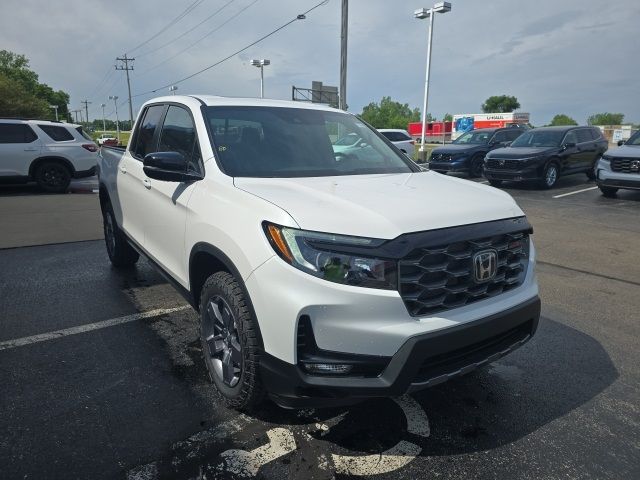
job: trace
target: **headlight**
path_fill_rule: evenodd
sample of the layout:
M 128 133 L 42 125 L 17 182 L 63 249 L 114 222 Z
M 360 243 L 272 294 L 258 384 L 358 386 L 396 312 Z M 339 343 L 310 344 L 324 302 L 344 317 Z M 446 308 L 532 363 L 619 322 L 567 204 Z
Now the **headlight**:
M 374 248 L 383 244 L 384 240 L 321 233 L 283 227 L 266 222 L 263 225 L 267 237 L 275 251 L 282 259 L 296 268 L 312 275 L 332 282 L 362 287 L 397 290 L 397 266 L 395 261 L 371 257 L 365 255 L 342 252 L 354 247 Z

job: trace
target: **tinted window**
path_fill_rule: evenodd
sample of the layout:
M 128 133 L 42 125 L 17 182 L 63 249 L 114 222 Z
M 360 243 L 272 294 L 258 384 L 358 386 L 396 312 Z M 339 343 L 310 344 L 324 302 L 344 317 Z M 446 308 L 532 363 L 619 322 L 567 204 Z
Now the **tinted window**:
M 592 136 L 589 130 L 590 129 L 581 129 L 576 131 L 576 133 L 578 141 L 577 143 L 589 142 L 593 140 Z
M 550 147 L 559 146 L 565 132 L 561 130 L 550 130 L 534 129 L 523 133 L 510 145 L 513 147 Z
M 465 133 L 454 141 L 451 143 L 458 144 L 486 144 L 489 140 L 493 134 L 493 131 L 485 131 L 479 130 L 477 131 L 470 131 Z
M 44 131 L 49 137 L 55 141 L 67 141 L 75 139 L 73 136 L 65 127 L 48 125 L 38 125 L 38 127 Z
M 516 129 L 511 129 L 513 130 L 508 130 L 506 133 L 507 137 L 507 141 L 513 141 L 519 137 L 523 132 L 522 130 Z
M 600 129 L 598 128 L 593 128 L 589 130 L 591 130 L 592 136 L 594 140 L 601 140 L 602 138 L 602 134 Z
M 397 153 L 374 131 L 353 115 L 337 112 L 299 108 L 253 107 L 208 107 L 206 111 L 207 118 L 213 137 L 214 148 L 226 173 L 233 176 L 250 177 L 308 177 L 342 175 L 357 175 L 381 173 L 409 173 L 414 171 L 409 162 L 403 155 Z M 355 142 L 342 140 L 346 138 L 361 141 Z
M 410 137 L 401 132 L 379 132 L 391 141 L 394 142 L 405 141 L 410 140 Z
M 4 123 L 0 125 L 0 143 L 30 143 L 36 140 L 37 136 L 33 130 L 28 125 L 22 124 L 11 124 Z
M 147 108 L 142 121 L 137 129 L 135 141 L 135 146 L 133 146 L 131 151 L 134 156 L 141 159 L 147 154 L 158 151 L 153 143 L 155 131 L 164 110 L 164 105 L 155 105 Z
M 189 112 L 183 108 L 175 106 L 170 106 L 164 121 L 159 142 L 158 151 L 171 151 L 181 153 L 187 161 L 187 169 L 190 170 L 200 172 L 200 161 L 201 157 L 194 124 Z
M 86 139 L 92 142 L 93 142 L 93 138 L 82 129 L 82 127 L 77 127 L 76 130 Z
M 578 138 L 575 130 L 573 131 L 569 131 L 566 135 L 563 141 L 564 144 L 573 143 L 578 143 Z
M 501 131 L 496 133 L 492 140 L 495 143 L 500 143 L 508 141 L 507 135 L 507 131 Z

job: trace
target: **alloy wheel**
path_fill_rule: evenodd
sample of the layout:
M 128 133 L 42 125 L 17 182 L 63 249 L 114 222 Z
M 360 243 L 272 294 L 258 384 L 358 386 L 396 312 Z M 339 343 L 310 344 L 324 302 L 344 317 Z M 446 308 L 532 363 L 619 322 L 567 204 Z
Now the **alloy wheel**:
M 557 179 L 557 169 L 554 165 L 550 165 L 547 169 L 545 178 L 546 184 L 550 187 L 554 185 Z
M 228 387 L 234 387 L 238 384 L 242 371 L 242 348 L 240 341 L 235 318 L 227 302 L 220 296 L 216 295 L 210 299 L 207 305 L 203 323 L 203 337 L 206 349 L 205 357 L 214 374 Z

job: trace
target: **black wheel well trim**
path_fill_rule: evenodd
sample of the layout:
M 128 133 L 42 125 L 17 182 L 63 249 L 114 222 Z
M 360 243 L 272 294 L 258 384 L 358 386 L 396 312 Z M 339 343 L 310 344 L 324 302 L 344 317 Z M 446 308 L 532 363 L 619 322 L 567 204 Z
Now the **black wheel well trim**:
M 261 349 L 264 350 L 264 345 L 261 333 L 258 316 L 257 316 L 250 296 L 245 284 L 239 271 L 231 259 L 223 252 L 218 248 L 206 242 L 198 242 L 192 247 L 189 258 L 189 284 L 191 296 L 193 300 L 192 306 L 199 312 L 200 291 L 195 291 L 192 281 L 192 277 L 193 259 L 197 254 L 202 253 L 209 255 L 226 267 L 228 273 L 232 275 L 238 282 L 244 296 L 248 308 L 258 327 L 257 335 L 259 343 Z
M 107 203 L 110 203 L 110 196 L 107 187 L 103 183 L 99 183 L 99 198 L 101 209 L 104 213 L 104 209 Z
M 33 177 L 33 176 L 38 165 L 44 161 L 57 161 L 63 163 L 70 171 L 71 175 L 75 174 L 76 171 L 71 162 L 66 158 L 58 156 L 44 156 L 36 158 L 32 161 L 29 167 L 29 176 Z

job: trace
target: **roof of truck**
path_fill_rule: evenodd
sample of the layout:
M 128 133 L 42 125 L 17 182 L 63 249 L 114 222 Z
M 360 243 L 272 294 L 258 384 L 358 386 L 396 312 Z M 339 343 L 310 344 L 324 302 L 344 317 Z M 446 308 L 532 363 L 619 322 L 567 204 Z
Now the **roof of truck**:
M 262 106 L 267 107 L 298 108 L 333 111 L 340 112 L 339 110 L 324 104 L 286 100 L 234 97 L 227 97 L 208 95 L 172 95 L 152 99 L 146 103 L 165 102 L 177 102 L 192 101 L 194 98 L 199 100 L 208 106 Z

